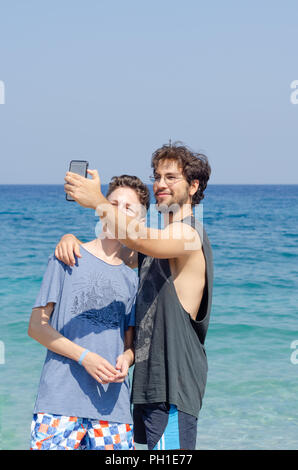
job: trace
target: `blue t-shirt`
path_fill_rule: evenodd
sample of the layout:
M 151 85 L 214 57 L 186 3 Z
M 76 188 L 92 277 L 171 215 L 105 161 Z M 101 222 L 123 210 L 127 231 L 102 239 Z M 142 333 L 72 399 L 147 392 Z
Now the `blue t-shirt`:
M 55 306 L 49 324 L 67 338 L 85 348 L 105 358 L 115 367 L 117 357 L 124 351 L 124 334 L 128 327 L 135 325 L 135 301 L 138 284 L 138 275 L 123 263 L 119 265 L 110 265 L 81 247 L 82 251 L 82 258 L 78 258 L 74 267 L 67 266 L 53 255 L 49 257 L 48 264 L 34 307 L 46 306 L 50 302 L 54 302 Z M 77 362 L 48 350 L 42 372 L 38 392 L 33 413 L 47 413 L 132 424 L 129 381 L 128 377 L 121 383 L 100 384 Z

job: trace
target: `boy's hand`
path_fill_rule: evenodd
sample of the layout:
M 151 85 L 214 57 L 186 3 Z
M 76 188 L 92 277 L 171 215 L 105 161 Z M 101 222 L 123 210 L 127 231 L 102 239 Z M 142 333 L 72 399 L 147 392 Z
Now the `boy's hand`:
M 105 359 L 97 354 L 92 352 L 88 352 L 84 358 L 82 364 L 87 372 L 98 382 L 102 384 L 113 382 L 118 378 L 119 372 Z
M 75 266 L 75 256 L 81 258 L 80 249 L 80 245 L 77 238 L 71 234 L 67 234 L 62 237 L 55 250 L 55 256 L 61 261 L 67 265 L 71 266 Z
M 118 372 L 118 376 L 114 381 L 114 382 L 119 383 L 124 382 L 126 376 L 127 376 L 129 368 L 129 364 L 127 359 L 125 355 L 123 354 L 122 354 L 118 356 L 116 366 L 117 371 L 120 371 Z

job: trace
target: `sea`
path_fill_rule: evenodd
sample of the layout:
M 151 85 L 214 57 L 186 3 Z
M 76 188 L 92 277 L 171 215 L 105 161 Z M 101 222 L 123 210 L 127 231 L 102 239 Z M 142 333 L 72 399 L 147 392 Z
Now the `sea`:
M 208 377 L 206 390 L 198 421 L 197 450 L 298 450 L 298 185 L 209 185 L 200 206 L 200 215 L 213 247 L 214 265 L 214 289 L 210 324 L 205 344 L 208 358 Z M 0 449 L 13 450 L 28 449 L 30 445 L 30 428 L 35 398 L 46 351 L 44 347 L 29 337 L 27 331 L 32 308 L 50 255 L 63 234 L 72 233 L 85 242 L 95 238 L 99 220 L 94 211 L 66 201 L 63 185 L 1 185 L 0 190 L 0 225 L 1 229 L 0 260 Z M 158 213 L 151 210 L 150 225 L 158 225 Z

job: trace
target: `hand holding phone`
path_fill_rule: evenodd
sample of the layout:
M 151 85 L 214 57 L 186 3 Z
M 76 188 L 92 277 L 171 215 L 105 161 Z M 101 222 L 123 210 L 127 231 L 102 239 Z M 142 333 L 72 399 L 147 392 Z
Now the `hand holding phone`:
M 69 167 L 69 171 L 75 173 L 76 173 L 82 176 L 87 177 L 87 171 L 89 163 L 88 161 L 78 160 L 72 160 L 70 163 Z M 69 201 L 74 201 L 67 193 L 66 196 L 66 200 Z

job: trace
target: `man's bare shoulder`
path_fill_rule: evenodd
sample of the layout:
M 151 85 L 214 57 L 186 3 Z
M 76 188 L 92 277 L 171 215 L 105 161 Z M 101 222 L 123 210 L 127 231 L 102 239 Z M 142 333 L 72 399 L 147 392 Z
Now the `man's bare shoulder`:
M 197 230 L 187 223 L 182 221 L 175 221 L 170 224 L 173 238 L 176 239 L 180 239 L 184 240 L 185 252 L 181 255 L 179 257 L 194 255 L 202 251 L 202 243 L 201 238 Z

